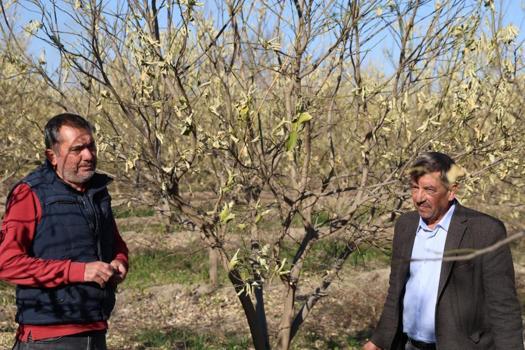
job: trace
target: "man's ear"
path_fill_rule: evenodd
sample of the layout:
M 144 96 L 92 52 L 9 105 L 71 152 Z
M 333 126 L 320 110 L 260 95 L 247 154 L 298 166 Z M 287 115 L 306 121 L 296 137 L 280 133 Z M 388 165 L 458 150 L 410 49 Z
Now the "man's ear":
M 451 201 L 455 199 L 456 198 L 456 194 L 458 189 L 458 185 L 459 184 L 455 183 L 451 185 L 449 185 L 449 189 L 448 200 Z
M 45 151 L 45 155 L 47 159 L 51 164 L 55 169 L 57 165 L 56 152 L 52 149 L 46 149 Z

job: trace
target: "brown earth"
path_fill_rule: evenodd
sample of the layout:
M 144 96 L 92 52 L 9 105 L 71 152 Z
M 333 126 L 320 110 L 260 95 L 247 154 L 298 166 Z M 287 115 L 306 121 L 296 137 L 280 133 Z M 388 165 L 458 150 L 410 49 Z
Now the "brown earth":
M 190 329 L 196 333 L 201 332 L 205 334 L 214 333 L 220 338 L 233 333 L 243 333 L 249 337 L 249 330 L 235 292 L 230 285 L 223 286 L 212 292 L 204 285 L 192 285 L 168 284 L 140 290 L 124 290 L 119 293 L 116 307 L 112 317 L 108 339 L 112 349 L 137 349 L 139 344 L 131 344 L 127 341 L 137 328 L 182 329 Z M 389 269 L 385 268 L 369 271 L 362 268 L 345 271 L 344 277 L 335 281 L 330 288 L 330 293 L 318 303 L 304 325 L 302 332 L 313 332 L 324 335 L 328 338 L 343 334 L 355 334 L 361 332 L 367 332 L 376 321 L 386 293 Z M 131 251 L 143 249 L 168 249 L 190 244 L 199 238 L 199 233 L 190 231 L 179 232 L 175 235 L 164 235 L 162 239 L 152 239 L 145 230 L 138 233 L 129 231 L 122 233 Z M 280 320 L 280 311 L 284 288 L 278 281 L 266 288 L 265 301 L 270 331 L 276 329 Z M 305 277 L 298 290 L 299 300 L 305 299 L 301 296 L 310 293 L 316 285 L 311 278 Z M 318 342 L 316 348 L 324 348 L 323 344 Z

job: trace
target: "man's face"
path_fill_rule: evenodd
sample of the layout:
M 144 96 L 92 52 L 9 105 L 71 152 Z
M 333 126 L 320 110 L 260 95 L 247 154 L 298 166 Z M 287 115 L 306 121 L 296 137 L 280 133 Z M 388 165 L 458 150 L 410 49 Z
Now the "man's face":
M 434 172 L 432 173 L 428 173 L 422 176 L 416 181 L 411 181 L 411 190 L 413 202 L 418 212 L 421 217 L 429 227 L 433 228 L 445 214 L 449 208 L 451 202 L 455 197 L 456 187 L 455 185 L 447 187 L 443 183 L 440 178 L 440 172 Z
M 52 149 L 45 150 L 47 156 L 60 178 L 77 189 L 83 189 L 85 183 L 89 181 L 95 172 L 97 159 L 95 142 L 90 130 L 80 129 L 64 125 L 59 130 L 59 135 L 58 144 L 54 145 Z

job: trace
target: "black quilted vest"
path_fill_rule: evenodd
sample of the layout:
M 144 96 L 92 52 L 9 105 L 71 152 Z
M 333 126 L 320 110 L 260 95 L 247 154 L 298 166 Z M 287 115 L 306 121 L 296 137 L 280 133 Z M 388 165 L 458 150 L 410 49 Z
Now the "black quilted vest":
M 99 260 L 109 263 L 114 255 L 114 228 L 110 196 L 106 187 L 111 180 L 107 175 L 95 174 L 88 184 L 88 190 L 83 193 L 77 191 L 59 179 L 47 161 L 21 181 L 30 186 L 39 199 L 42 210 L 41 220 L 37 226 L 35 235 L 29 254 L 37 258 L 65 260 L 69 259 L 76 262 L 91 262 Z M 115 290 L 110 286 L 102 288 L 95 283 L 75 283 L 53 288 L 39 288 L 18 286 L 16 293 L 17 312 L 16 321 L 22 324 L 44 325 L 53 324 L 94 322 L 108 319 L 115 303 Z

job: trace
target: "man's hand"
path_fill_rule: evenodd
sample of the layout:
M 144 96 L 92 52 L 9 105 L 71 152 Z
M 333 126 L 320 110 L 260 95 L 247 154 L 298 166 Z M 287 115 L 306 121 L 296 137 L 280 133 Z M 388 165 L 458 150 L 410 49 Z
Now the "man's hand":
M 364 345 L 362 350 L 382 350 L 382 348 L 378 347 L 373 343 L 370 341 L 369 341 Z
M 117 260 L 114 260 L 109 264 L 113 267 L 114 273 L 111 279 L 111 284 L 112 282 L 115 286 L 116 285 L 124 281 L 126 277 L 127 273 L 127 269 L 126 267 L 121 261 Z
M 103 289 L 105 285 L 115 273 L 115 269 L 112 265 L 105 263 L 101 261 L 91 262 L 86 264 L 85 268 L 84 277 L 84 281 L 89 282 L 94 282 L 99 284 Z

